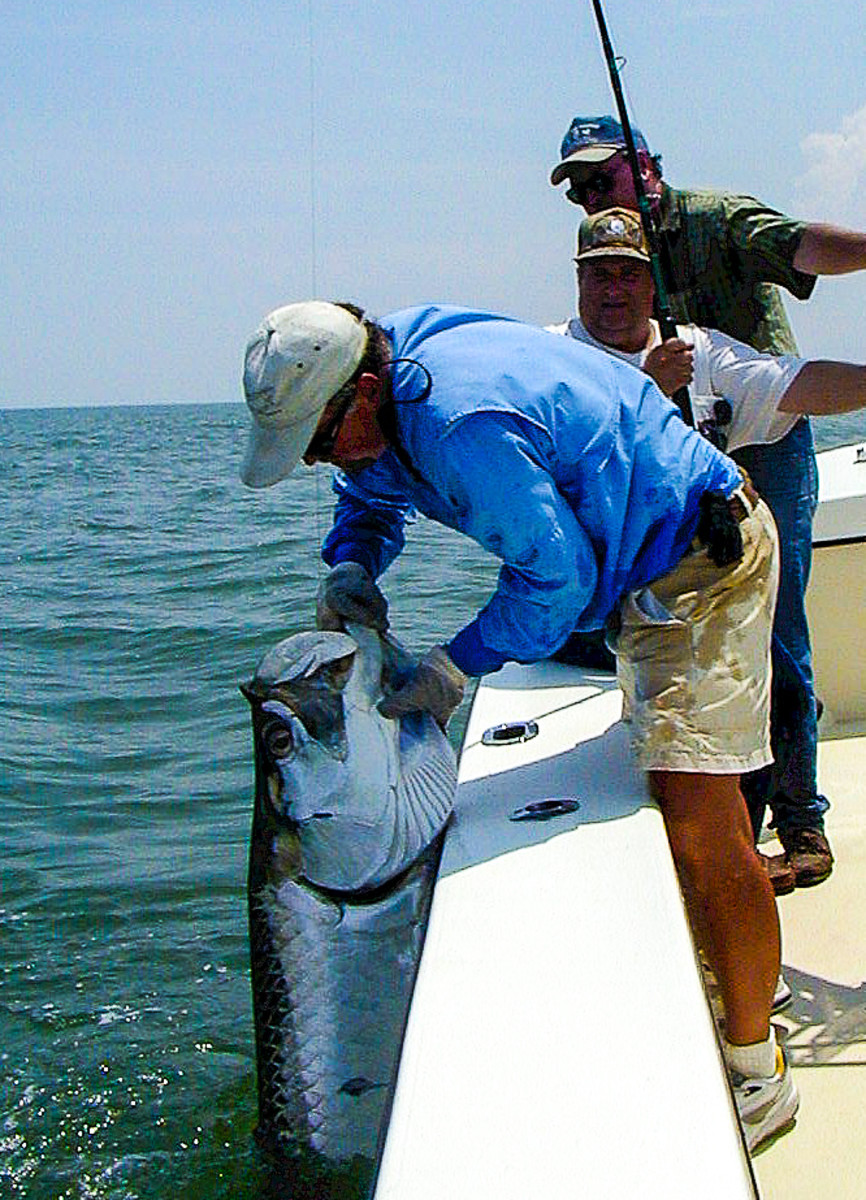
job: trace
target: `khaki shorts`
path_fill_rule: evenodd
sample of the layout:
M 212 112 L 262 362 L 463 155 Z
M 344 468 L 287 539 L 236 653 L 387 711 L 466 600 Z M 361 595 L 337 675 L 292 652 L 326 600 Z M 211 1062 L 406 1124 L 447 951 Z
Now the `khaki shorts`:
M 740 524 L 745 551 L 739 563 L 721 569 L 709 560 L 706 550 L 693 548 L 675 568 L 648 586 L 625 596 L 620 608 L 621 626 L 611 644 L 617 655 L 617 673 L 624 695 L 624 714 L 631 724 L 632 745 L 641 769 L 741 775 L 772 762 L 769 741 L 770 676 L 770 643 L 778 578 L 778 541 L 772 516 L 766 505 L 755 497 L 752 503 L 741 488 L 735 493 L 747 511 Z

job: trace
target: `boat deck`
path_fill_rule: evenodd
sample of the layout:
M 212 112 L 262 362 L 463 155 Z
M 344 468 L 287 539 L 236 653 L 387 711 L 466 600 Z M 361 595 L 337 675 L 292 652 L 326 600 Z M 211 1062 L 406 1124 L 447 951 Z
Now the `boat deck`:
M 482 681 L 475 697 L 461 759 L 454 820 L 448 829 L 403 1050 L 375 1200 L 569 1199 L 577 1195 L 603 1200 L 693 1197 L 698 1179 L 701 1200 L 755 1200 L 755 1182 L 736 1117 L 662 822 L 629 751 L 619 691 L 611 675 L 546 662 L 525 668 L 512 664 Z
M 819 779 L 833 806 L 827 817 L 827 830 L 836 859 L 835 871 L 825 883 L 778 898 L 783 931 L 783 972 L 793 992 L 793 1003 L 776 1021 L 787 1031 L 787 1044 L 802 1102 L 795 1129 L 753 1159 L 763 1200 L 813 1200 L 821 1195 L 843 1200 L 863 1197 L 866 1160 L 866 983 L 866 811 L 863 776 L 866 736 L 839 735 L 823 739 L 819 752 Z M 772 853 L 781 848 L 772 841 L 761 848 Z
M 375 1200 L 417 1200 L 592 1196 L 595 1200 L 756 1197 L 771 1200 L 860 1199 L 866 1160 L 866 830 L 866 708 L 860 659 L 866 606 L 866 447 L 848 447 L 820 455 L 822 495 L 809 596 L 818 692 L 824 703 L 818 779 L 833 804 L 826 823 L 838 864 L 829 881 L 780 899 L 784 969 L 794 1001 L 780 1018 L 802 1101 L 796 1127 L 749 1161 L 739 1130 L 662 824 L 628 751 L 615 680 L 551 663 L 508 667 L 481 682 L 472 710 L 461 760 L 455 818 L 448 833 L 404 1046 Z

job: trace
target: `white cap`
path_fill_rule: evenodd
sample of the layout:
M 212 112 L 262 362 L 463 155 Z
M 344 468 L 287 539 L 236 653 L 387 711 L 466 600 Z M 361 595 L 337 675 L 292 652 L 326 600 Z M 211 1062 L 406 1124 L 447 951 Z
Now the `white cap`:
M 269 314 L 250 339 L 246 348 L 243 382 L 246 401 L 254 419 L 240 476 L 245 484 L 252 487 L 268 487 L 289 475 L 301 458 L 330 399 L 352 375 L 363 357 L 368 334 L 362 323 L 343 307 L 320 300 L 285 305 Z

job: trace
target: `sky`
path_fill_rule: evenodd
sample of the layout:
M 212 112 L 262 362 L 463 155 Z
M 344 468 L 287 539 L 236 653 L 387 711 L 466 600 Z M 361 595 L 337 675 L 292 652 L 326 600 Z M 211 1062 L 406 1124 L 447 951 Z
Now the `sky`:
M 495 6 L 452 0 L 420 5 L 408 0 L 243 0 L 134 0 L 5 0 L 0 55 L 0 190 L 3 218 L 0 408 L 241 400 L 240 379 L 244 344 L 262 317 L 278 304 L 315 297 L 358 301 L 373 315 L 413 303 L 443 301 L 490 308 L 540 323 L 564 320 L 574 308 L 573 237 L 581 214 L 548 179 L 571 117 L 616 111 L 590 0 L 499 0 Z M 794 216 L 866 229 L 866 84 L 862 69 L 862 9 L 848 0 L 831 5 L 727 0 L 606 0 L 605 11 L 633 122 L 644 131 L 671 184 L 745 191 Z M 804 354 L 861 361 L 866 274 L 821 280 L 809 303 L 787 303 Z

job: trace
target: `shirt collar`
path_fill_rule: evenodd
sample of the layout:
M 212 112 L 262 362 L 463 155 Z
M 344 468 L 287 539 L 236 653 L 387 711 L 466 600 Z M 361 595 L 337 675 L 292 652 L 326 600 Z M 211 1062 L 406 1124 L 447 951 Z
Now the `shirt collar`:
M 666 183 L 662 182 L 661 196 L 658 209 L 659 219 L 659 229 L 668 232 L 679 232 L 681 228 L 681 215 L 679 206 L 676 202 L 673 189 Z

